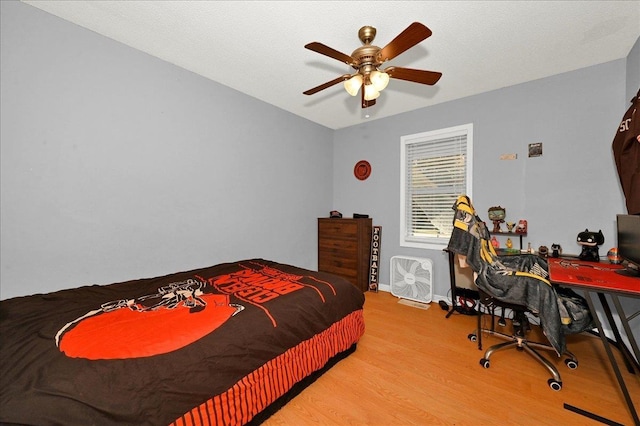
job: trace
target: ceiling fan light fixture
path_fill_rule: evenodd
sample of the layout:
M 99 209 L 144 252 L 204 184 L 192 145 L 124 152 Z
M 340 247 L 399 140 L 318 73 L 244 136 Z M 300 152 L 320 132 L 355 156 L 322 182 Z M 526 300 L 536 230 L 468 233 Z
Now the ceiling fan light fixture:
M 362 84 L 363 78 L 362 80 L 362 75 L 358 74 L 355 74 L 354 76 L 344 82 L 344 87 L 347 92 L 352 96 L 356 96 Z
M 372 84 L 375 88 L 379 92 L 385 89 L 389 82 L 390 77 L 386 72 L 382 72 L 377 70 L 371 72 L 369 77 Z
M 339 83 L 343 83 L 345 89 L 350 95 L 355 97 L 359 92 L 362 96 L 361 107 L 368 108 L 376 104 L 375 100 L 388 85 L 390 78 L 428 85 L 435 85 L 443 74 L 439 72 L 393 66 L 381 70 L 379 67 L 431 36 L 431 30 L 419 22 L 413 22 L 390 42 L 382 48 L 372 44 L 376 34 L 376 29 L 370 26 L 362 27 L 357 35 L 363 45 L 355 49 L 350 56 L 318 42 L 307 43 L 304 47 L 310 50 L 337 60 L 349 66 L 356 71 L 352 74 L 344 74 L 325 83 L 303 92 L 304 95 L 311 95 L 333 86 Z
M 375 99 L 379 97 L 380 93 L 375 87 L 373 84 L 366 84 L 364 88 L 364 98 L 366 101 L 370 101 Z

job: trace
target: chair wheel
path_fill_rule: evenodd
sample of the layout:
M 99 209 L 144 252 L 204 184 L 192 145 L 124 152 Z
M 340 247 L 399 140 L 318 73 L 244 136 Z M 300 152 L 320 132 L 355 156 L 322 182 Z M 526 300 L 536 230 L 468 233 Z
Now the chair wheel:
M 566 366 L 571 369 L 575 369 L 578 367 L 578 363 L 577 360 L 571 359 L 565 359 L 565 361 L 564 361 Z
M 490 361 L 488 359 L 482 358 L 480 361 L 480 365 L 486 369 L 488 369 L 490 366 Z
M 560 391 L 562 388 L 562 383 L 557 381 L 554 379 L 549 379 L 548 382 L 549 387 L 553 390 L 556 391 Z
M 477 337 L 476 334 L 472 333 L 468 335 L 468 339 L 472 342 L 473 342 L 477 341 Z

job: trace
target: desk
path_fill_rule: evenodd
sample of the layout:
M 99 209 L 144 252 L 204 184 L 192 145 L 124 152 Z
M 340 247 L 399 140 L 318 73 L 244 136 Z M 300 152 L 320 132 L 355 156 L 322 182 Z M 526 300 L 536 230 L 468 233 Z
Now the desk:
M 619 265 L 596 262 L 587 262 L 574 259 L 550 258 L 549 263 L 550 280 L 554 283 L 582 290 L 584 294 L 595 321 L 600 336 L 628 408 L 636 425 L 640 425 L 640 421 L 617 363 L 612 352 L 601 322 L 594 307 L 592 296 L 593 293 L 597 294 L 605 311 L 605 317 L 614 333 L 617 342 L 622 348 L 624 345 L 606 300 L 605 293 L 610 296 L 615 306 L 624 330 L 634 352 L 636 359 L 640 361 L 640 350 L 628 323 L 633 317 L 626 316 L 619 301 L 618 296 L 640 298 L 640 278 L 627 277 L 616 273 L 615 269 L 623 268 Z M 623 350 L 626 359 L 630 354 Z

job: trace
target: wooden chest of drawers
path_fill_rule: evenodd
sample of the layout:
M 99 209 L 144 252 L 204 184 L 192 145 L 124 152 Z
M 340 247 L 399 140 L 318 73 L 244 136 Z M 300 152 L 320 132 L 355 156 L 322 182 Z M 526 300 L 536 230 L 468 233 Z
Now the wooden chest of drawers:
M 327 272 L 344 277 L 364 292 L 368 289 L 370 256 L 372 232 L 372 218 L 359 219 L 337 218 L 318 218 L 318 271 Z

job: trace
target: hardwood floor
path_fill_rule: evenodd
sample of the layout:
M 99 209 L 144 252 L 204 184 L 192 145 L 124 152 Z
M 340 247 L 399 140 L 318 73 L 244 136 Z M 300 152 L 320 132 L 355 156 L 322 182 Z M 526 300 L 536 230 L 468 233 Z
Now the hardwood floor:
M 548 358 L 557 365 L 563 380 L 563 389 L 557 392 L 548 388 L 548 372 L 527 354 L 514 350 L 494 353 L 489 370 L 480 366 L 479 361 L 483 354 L 466 336 L 475 329 L 476 317 L 456 314 L 445 320 L 445 312 L 434 302 L 427 311 L 397 303 L 398 299 L 386 292 L 375 293 L 367 292 L 365 308 L 366 331 L 355 352 L 340 362 L 264 423 L 268 426 L 287 425 L 596 425 L 603 424 L 563 408 L 565 403 L 625 425 L 634 425 L 601 342 L 596 336 L 585 334 L 568 336 L 568 345 L 579 361 L 579 367 L 573 371 L 566 367 L 563 360 L 551 353 Z M 636 407 L 640 410 L 640 375 L 633 375 L 623 368 L 623 375 Z M 483 348 L 502 341 L 494 337 L 483 337 Z

